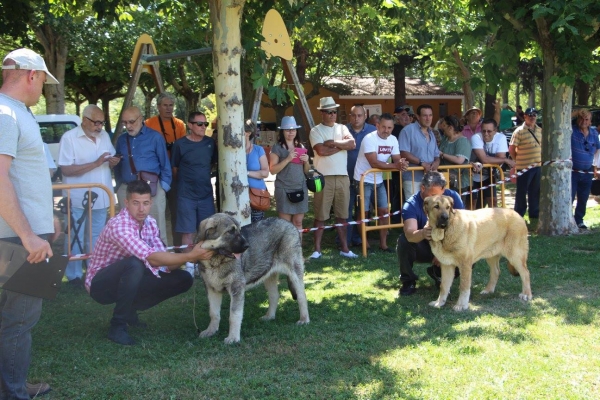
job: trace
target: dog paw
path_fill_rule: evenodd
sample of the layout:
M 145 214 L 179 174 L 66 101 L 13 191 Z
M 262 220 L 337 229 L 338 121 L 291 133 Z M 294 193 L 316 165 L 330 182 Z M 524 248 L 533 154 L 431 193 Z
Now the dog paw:
M 264 316 L 260 317 L 260 320 L 263 321 L 271 321 L 275 319 L 275 318 L 274 314 L 273 316 L 266 314 Z
M 526 293 L 521 293 L 520 295 L 519 293 L 519 298 L 524 301 L 527 301 L 532 300 L 532 295 L 524 294 Z
M 239 343 L 240 341 L 240 337 L 229 336 L 225 338 L 224 341 L 225 344 L 230 344 Z
M 454 311 L 464 311 L 468 310 L 469 306 L 468 304 L 459 304 L 457 303 L 453 308 Z
M 298 325 L 302 325 L 309 324 L 310 320 L 307 318 L 306 319 L 302 319 L 298 320 L 296 324 Z
M 494 291 L 490 291 L 486 289 L 485 289 L 481 291 L 480 294 L 485 295 L 492 294 L 493 292 Z
M 438 300 L 428 303 L 430 304 L 428 305 L 436 308 L 440 308 L 446 303 Z
M 207 329 L 203 331 L 199 334 L 200 339 L 201 338 L 205 338 L 213 336 L 217 331 L 218 330 Z

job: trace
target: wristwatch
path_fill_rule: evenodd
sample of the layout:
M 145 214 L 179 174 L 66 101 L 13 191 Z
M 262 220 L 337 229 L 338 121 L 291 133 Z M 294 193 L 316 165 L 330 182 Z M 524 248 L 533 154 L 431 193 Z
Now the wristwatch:
M 419 164 L 417 165 L 422 166 L 423 162 L 422 160 L 419 160 Z

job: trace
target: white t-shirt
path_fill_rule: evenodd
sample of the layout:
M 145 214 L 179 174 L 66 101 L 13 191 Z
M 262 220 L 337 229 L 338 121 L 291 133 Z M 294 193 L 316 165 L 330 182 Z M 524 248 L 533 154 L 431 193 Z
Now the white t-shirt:
M 9 173 L 9 178 L 12 183 L 19 206 L 33 231 L 36 235 L 54 233 L 53 218 L 52 185 L 44 152 L 44 147 L 39 126 L 29 108 L 23 103 L 4 94 L 0 94 L 0 154 L 12 157 Z M 4 219 L 0 218 L 0 238 L 16 237 L 17 235 Z M 6 188 L 0 188 L 4 192 Z
M 497 153 L 503 153 L 508 152 L 508 147 L 505 135 L 499 132 L 497 132 L 492 139 L 492 141 L 484 143 L 481 133 L 477 133 L 471 137 L 471 144 L 473 150 L 479 149 L 483 149 L 487 155 L 495 157 Z M 481 181 L 481 174 L 473 174 L 473 181 L 477 182 Z M 484 179 L 488 179 L 485 176 Z
M 115 150 L 107 133 L 103 129 L 95 142 L 84 134 L 83 130 L 80 126 L 66 132 L 61 138 L 59 149 L 58 166 L 80 165 L 96 161 L 103 153 L 107 152 L 111 155 L 115 155 Z M 63 173 L 63 183 L 68 184 L 93 183 L 106 185 L 112 193 L 113 190 L 111 170 L 108 162 L 104 162 L 102 165 L 79 176 L 65 176 Z M 110 203 L 107 195 L 105 191 L 94 187 L 92 191 L 99 195 L 94 204 L 93 209 L 108 208 Z M 72 206 L 76 208 L 83 208 L 82 203 L 85 193 L 88 189 L 71 189 L 71 196 Z M 119 162 L 128 162 L 124 159 Z M 66 192 L 62 195 L 66 196 Z
M 365 155 L 367 153 L 376 153 L 376 157 L 378 161 L 385 162 L 393 155 L 399 155 L 400 153 L 397 139 L 391 134 L 387 139 L 383 139 L 379 136 L 377 131 L 376 131 L 366 135 L 361 144 L 354 172 L 354 180 L 360 180 L 363 173 L 372 168 Z M 383 181 L 381 172 L 366 175 L 364 181 L 368 183 L 374 183 L 378 184 Z M 373 182 L 374 174 L 375 176 L 376 182 Z
M 314 160 L 314 166 L 318 171 L 324 175 L 348 175 L 347 168 L 347 150 L 341 150 L 335 154 L 328 156 L 319 156 L 315 151 Z M 310 132 L 310 142 L 313 149 L 317 144 L 321 144 L 328 140 L 342 140 L 346 137 L 352 137 L 350 133 L 345 125 L 335 123 L 333 127 L 331 127 L 321 124 L 315 126 Z

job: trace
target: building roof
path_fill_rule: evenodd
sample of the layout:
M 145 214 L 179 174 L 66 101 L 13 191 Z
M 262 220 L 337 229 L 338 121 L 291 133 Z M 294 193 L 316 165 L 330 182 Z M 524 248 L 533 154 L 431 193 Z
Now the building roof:
M 394 96 L 394 80 L 380 77 L 333 76 L 325 79 L 325 86 L 330 87 L 333 91 L 335 87 L 342 86 L 348 88 L 343 95 L 355 97 L 356 96 Z M 448 92 L 441 86 L 415 78 L 408 78 L 404 81 L 406 82 L 406 93 L 407 97 L 418 96 L 429 96 L 433 95 L 440 96 L 462 96 L 463 92 Z

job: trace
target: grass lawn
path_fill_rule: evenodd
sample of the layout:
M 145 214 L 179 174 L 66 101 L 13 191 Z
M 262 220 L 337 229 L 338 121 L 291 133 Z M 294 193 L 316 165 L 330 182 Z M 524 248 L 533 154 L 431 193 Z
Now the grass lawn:
M 247 293 L 240 345 L 227 346 L 223 342 L 228 330 L 228 295 L 224 299 L 220 332 L 213 338 L 198 339 L 193 313 L 201 330 L 208 326 L 208 305 L 202 281 L 198 279 L 191 291 L 140 314 L 149 327 L 146 331 L 130 329 L 138 344 L 127 348 L 110 342 L 106 337 L 112 306 L 97 305 L 83 290 L 64 287 L 54 301 L 45 301 L 42 318 L 33 332 L 33 360 L 30 370 L 30 382 L 45 381 L 54 387 L 46 399 L 589 399 L 600 398 L 600 356 L 599 275 L 600 206 L 588 209 L 586 223 L 594 229 L 591 233 L 566 237 L 531 237 L 529 261 L 534 299 L 530 304 L 518 300 L 522 281 L 508 274 L 504 260 L 496 294 L 485 296 L 479 294 L 487 282 L 488 268 L 483 260 L 474 267 L 471 310 L 459 313 L 452 311 L 459 282 L 454 282 L 449 303 L 441 311 L 426 305 L 437 297 L 437 291 L 425 272 L 426 264 L 417 264 L 414 269 L 421 277 L 416 295 L 398 298 L 398 267 L 395 254 L 376 252 L 365 259 L 347 260 L 340 257 L 333 244 L 333 232 L 326 232 L 323 258 L 306 262 L 306 284 L 311 324 L 297 327 L 298 309 L 287 290 L 284 278 L 280 284 L 282 295 L 276 321 L 260 322 L 267 305 L 267 294 L 261 286 Z M 311 235 L 304 235 L 305 258 L 313 252 Z M 390 247 L 398 236 L 398 231 L 390 233 Z M 306 218 L 305 227 L 313 222 Z

